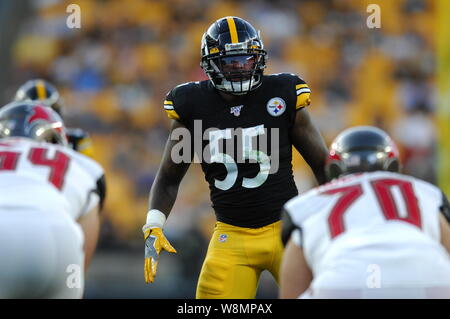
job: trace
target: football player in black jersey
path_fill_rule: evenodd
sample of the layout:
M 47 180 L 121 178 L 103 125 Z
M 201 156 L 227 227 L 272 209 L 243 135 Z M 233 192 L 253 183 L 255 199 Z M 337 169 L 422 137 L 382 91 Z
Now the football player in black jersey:
M 260 273 L 264 270 L 270 271 L 277 281 L 283 249 L 280 236 L 280 213 L 285 202 L 298 194 L 293 178 L 292 163 L 292 145 L 296 148 L 310 166 L 319 184 L 325 182 L 324 167 L 327 156 L 327 148 L 320 134 L 312 122 L 306 108 L 310 103 L 310 88 L 299 76 L 287 73 L 268 75 L 262 75 L 268 58 L 259 33 L 249 22 L 237 17 L 224 17 L 213 23 L 202 38 L 201 51 L 201 66 L 210 79 L 206 81 L 186 83 L 176 87 L 169 92 L 163 104 L 169 118 L 173 119 L 172 132 L 183 127 L 195 138 L 189 142 L 194 145 L 200 137 L 202 149 L 210 153 L 209 160 L 201 160 L 201 166 L 210 187 L 211 200 L 217 219 L 215 228 L 201 272 L 196 293 L 196 298 L 255 298 Z M 176 199 L 179 185 L 189 166 L 189 161 L 175 161 L 171 154 L 179 141 L 169 138 L 156 179 L 150 193 L 147 221 L 143 228 L 146 244 L 144 269 L 146 282 L 154 282 L 160 250 L 175 251 L 163 234 L 163 227 Z M 268 148 L 260 147 L 265 143 L 251 143 L 256 138 L 264 138 L 269 144 Z M 201 158 L 203 153 L 196 151 L 196 155 Z M 231 147 L 227 142 L 236 141 Z M 232 135 L 239 130 L 240 136 Z
M 17 90 L 14 100 L 17 101 L 38 101 L 45 105 L 50 107 L 62 117 L 63 117 L 63 107 L 61 103 L 59 93 L 53 85 L 42 79 L 34 79 L 28 81 Z M 92 157 L 93 154 L 91 138 L 87 132 L 79 128 L 68 128 L 66 131 L 69 146 L 75 150 L 87 156 Z

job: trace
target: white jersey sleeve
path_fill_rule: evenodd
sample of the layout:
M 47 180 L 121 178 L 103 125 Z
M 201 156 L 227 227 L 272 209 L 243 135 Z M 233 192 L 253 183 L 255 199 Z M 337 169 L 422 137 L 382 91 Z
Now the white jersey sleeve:
M 96 162 L 90 158 L 71 149 L 69 149 L 73 163 L 71 170 L 69 172 L 71 180 L 69 182 L 63 190 L 63 191 L 71 204 L 78 212 L 76 215 L 78 218 L 90 211 L 96 206 L 99 205 L 101 200 L 98 188 L 98 181 L 104 176 L 104 172 L 101 166 Z M 82 197 L 76 200 L 76 196 L 71 195 L 78 192 Z

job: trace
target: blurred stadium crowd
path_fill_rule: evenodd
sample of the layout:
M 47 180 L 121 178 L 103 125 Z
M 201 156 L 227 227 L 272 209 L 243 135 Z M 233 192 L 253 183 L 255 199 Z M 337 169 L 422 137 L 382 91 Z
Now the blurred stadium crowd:
M 12 67 L 4 96 L 12 98 L 18 86 L 31 78 L 42 77 L 55 84 L 62 94 L 65 106 L 66 124 L 70 127 L 82 127 L 93 136 L 95 157 L 106 169 L 108 184 L 108 194 L 99 253 L 111 251 L 117 256 L 123 251 L 122 264 L 104 261 L 105 266 L 128 272 L 142 282 L 143 244 L 140 229 L 145 219 L 148 194 L 157 170 L 167 135 L 169 123 L 162 106 L 165 94 L 178 83 L 207 79 L 199 66 L 201 35 L 214 20 L 229 15 L 241 16 L 260 29 L 269 57 L 267 73 L 289 72 L 299 74 L 312 89 L 310 112 L 328 143 L 345 127 L 366 124 L 377 125 L 391 134 L 401 147 L 404 172 L 435 183 L 436 130 L 435 125 L 435 41 L 434 36 L 434 1 L 416 0 L 393 0 L 380 2 L 382 17 L 380 30 L 366 28 L 367 5 L 378 1 L 355 0 L 253 1 L 209 0 L 136 0 L 130 1 L 108 0 L 80 0 L 74 1 L 30 0 L 31 11 L 21 25 L 12 48 Z M 198 165 L 193 165 L 183 182 L 175 208 L 167 224 L 167 235 L 179 252 L 176 256 L 162 255 L 158 282 L 166 282 L 165 294 L 148 288 L 129 297 L 194 297 L 195 284 L 214 223 L 214 215 L 210 206 L 208 188 Z M 299 155 L 295 154 L 295 178 L 300 191 L 313 187 L 312 176 Z M 66 6 L 75 2 L 81 7 L 82 29 L 69 29 L 66 25 Z M 262 282 L 259 297 L 274 297 L 273 284 Z M 135 251 L 140 258 L 134 268 L 126 262 L 127 251 Z M 88 296 L 108 296 L 97 286 L 88 286 Z M 91 274 L 92 280 L 100 280 L 103 270 L 98 266 Z M 112 280 L 104 275 L 104 283 Z

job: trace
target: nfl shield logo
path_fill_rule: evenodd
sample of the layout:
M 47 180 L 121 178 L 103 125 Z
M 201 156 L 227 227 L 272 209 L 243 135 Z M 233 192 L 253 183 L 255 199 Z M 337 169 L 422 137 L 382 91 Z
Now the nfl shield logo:
M 240 112 L 242 108 L 245 105 L 241 105 L 237 106 L 231 107 L 231 109 L 230 113 L 234 114 L 236 117 L 240 115 Z
M 225 234 L 221 234 L 219 237 L 219 242 L 223 243 L 227 240 L 228 236 Z

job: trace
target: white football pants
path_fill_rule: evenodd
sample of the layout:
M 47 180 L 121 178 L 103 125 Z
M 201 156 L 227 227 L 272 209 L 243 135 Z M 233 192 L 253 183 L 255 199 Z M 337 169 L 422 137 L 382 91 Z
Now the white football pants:
M 29 210 L 13 208 L 0 208 L 0 298 L 27 298 L 31 299 L 40 298 L 82 298 L 84 286 L 84 266 L 83 235 L 81 229 L 76 222 L 65 216 L 61 218 L 51 217 L 44 213 Z

